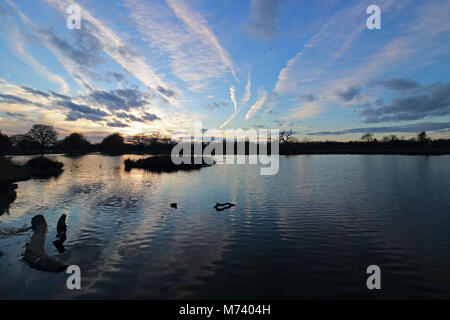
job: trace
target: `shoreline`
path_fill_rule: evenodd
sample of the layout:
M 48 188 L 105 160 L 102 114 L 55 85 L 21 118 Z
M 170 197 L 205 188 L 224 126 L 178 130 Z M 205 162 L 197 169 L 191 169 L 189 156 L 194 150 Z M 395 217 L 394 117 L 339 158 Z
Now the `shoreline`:
M 16 200 L 17 196 L 16 190 L 18 187 L 17 182 L 26 181 L 35 178 L 44 178 L 58 175 L 63 172 L 62 163 L 57 162 L 41 157 L 36 157 L 30 160 L 25 164 L 16 164 L 8 157 L 0 157 L 0 216 L 9 209 L 10 204 Z
M 434 155 L 438 156 L 445 155 L 450 155 L 450 149 L 413 150 L 409 149 L 392 150 L 388 149 L 336 149 L 325 149 L 321 150 L 305 150 L 294 152 L 279 151 L 279 156 L 306 155 L 382 155 L 417 155 L 430 156 Z M 141 155 L 146 156 L 171 156 L 171 153 L 160 153 L 138 152 L 125 152 L 114 154 L 97 152 L 93 152 L 75 155 L 62 153 L 56 152 L 58 153 L 48 153 L 45 155 L 61 155 L 71 157 L 80 157 L 88 155 L 97 154 L 105 156 Z M 38 154 L 7 154 L 3 157 L 10 157 L 25 156 L 36 157 L 41 156 Z M 235 153 L 232 155 L 241 155 Z M 13 181 L 14 183 L 21 180 Z

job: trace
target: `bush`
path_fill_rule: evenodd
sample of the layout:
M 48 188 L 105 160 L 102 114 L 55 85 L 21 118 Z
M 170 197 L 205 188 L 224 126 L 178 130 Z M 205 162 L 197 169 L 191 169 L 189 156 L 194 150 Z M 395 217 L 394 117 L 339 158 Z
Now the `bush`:
M 61 170 L 63 166 L 63 163 L 56 161 L 51 160 L 45 157 L 35 157 L 27 162 L 27 165 L 33 169 L 38 170 Z

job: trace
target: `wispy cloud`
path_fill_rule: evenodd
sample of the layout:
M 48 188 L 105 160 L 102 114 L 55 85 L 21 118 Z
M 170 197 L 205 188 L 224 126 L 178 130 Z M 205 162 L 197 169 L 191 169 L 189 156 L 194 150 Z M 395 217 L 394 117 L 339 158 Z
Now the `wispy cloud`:
M 227 119 L 220 127 L 221 129 L 225 127 L 235 118 L 238 113 L 239 112 L 235 112 L 231 114 Z
M 138 80 L 159 94 L 172 105 L 179 105 L 179 102 L 173 97 L 166 96 L 157 88 L 163 88 L 168 91 L 169 87 L 162 79 L 162 77 L 155 72 L 152 67 L 147 64 L 143 56 L 136 54 L 137 50 L 132 49 L 130 45 L 126 43 L 111 29 L 104 25 L 80 5 L 81 13 L 83 20 L 83 30 L 97 41 L 102 50 Z M 65 15 L 68 7 L 76 2 L 69 0 L 44 0 Z
M 238 103 L 236 97 L 235 87 L 233 86 L 231 86 L 229 90 L 230 92 L 230 98 L 234 106 L 234 112 L 237 113 L 238 111 Z
M 125 3 L 131 14 L 130 16 L 145 40 L 152 48 L 156 48 L 164 54 L 167 54 L 172 73 L 180 79 L 188 84 L 191 90 L 204 90 L 212 80 L 222 78 L 229 69 L 235 75 L 233 64 L 227 51 L 223 48 L 203 17 L 180 1 L 168 1 L 169 7 L 153 2 L 137 0 L 126 0 Z
M 245 117 L 246 120 L 250 118 L 252 116 L 259 111 L 266 101 L 267 99 L 267 94 L 266 90 L 262 89 L 259 89 L 258 92 L 258 97 L 256 101 L 250 108 Z
M 387 74 L 400 70 L 407 70 L 429 61 L 446 52 L 440 36 L 450 29 L 449 25 L 442 12 L 450 13 L 450 5 L 441 1 L 435 1 L 422 3 L 414 8 L 413 14 L 409 14 L 407 19 L 400 20 L 397 26 L 387 36 L 380 38 L 372 43 L 364 43 L 358 40 L 365 30 L 364 15 L 367 2 L 363 1 L 347 8 L 342 9 L 327 20 L 316 34 L 312 36 L 299 52 L 287 62 L 285 67 L 280 71 L 274 91 L 281 96 L 292 95 L 303 96 L 305 91 L 321 95 L 321 99 L 312 104 L 308 101 L 304 102 L 299 101 L 294 108 L 291 108 L 288 116 L 307 117 L 320 114 L 325 110 L 339 106 L 345 107 L 355 103 L 361 103 L 358 98 L 365 99 L 359 96 L 361 84 L 370 82 L 381 77 L 387 80 L 377 83 L 385 88 L 398 91 L 414 87 L 414 83 L 401 83 L 401 79 L 385 77 Z M 391 19 L 404 13 L 404 8 L 410 1 L 394 1 L 386 0 L 379 3 L 383 12 L 388 12 Z M 352 50 L 358 43 L 360 50 Z M 346 102 L 343 106 L 342 101 Z
M 204 108 L 209 109 L 211 110 L 220 108 L 225 107 L 226 107 L 230 104 L 229 103 L 224 101 L 220 102 L 214 101 L 208 103 L 203 106 Z
M 245 89 L 245 93 L 241 101 L 241 104 L 244 105 L 250 100 L 251 96 L 251 74 L 249 71 L 248 75 L 247 84 Z
M 251 77 L 250 73 L 249 73 L 244 95 L 241 101 L 239 109 L 238 106 L 239 104 L 236 97 L 236 93 L 235 88 L 234 86 L 230 87 L 230 99 L 233 103 L 235 110 L 229 117 L 219 128 L 223 128 L 227 126 L 237 115 L 242 109 L 245 104 L 250 100 L 251 96 Z
M 166 0 L 169 5 L 173 10 L 178 18 L 183 21 L 191 32 L 200 36 L 207 43 L 214 47 L 220 56 L 223 64 L 228 67 L 231 72 L 237 81 L 238 81 L 234 68 L 233 63 L 228 53 L 222 46 L 214 33 L 210 28 L 206 20 L 200 13 L 193 10 L 184 2 L 180 0 Z
M 12 29 L 12 35 L 10 38 L 13 48 L 23 61 L 33 68 L 38 73 L 59 86 L 62 93 L 69 93 L 69 87 L 67 83 L 64 78 L 59 75 L 53 73 L 48 70 L 46 66 L 37 61 L 32 55 L 30 55 L 28 50 L 24 47 L 25 39 L 21 33 L 20 33 L 15 25 Z
M 361 23 L 361 15 L 368 6 L 364 3 L 357 3 L 356 5 L 346 8 L 340 10 L 324 21 L 321 28 L 316 32 L 296 55 L 288 60 L 285 67 L 280 71 L 274 91 L 278 93 L 291 93 L 297 91 L 302 83 L 310 82 L 316 79 L 325 72 L 327 65 L 340 58 L 351 46 L 354 43 L 364 30 L 365 25 Z

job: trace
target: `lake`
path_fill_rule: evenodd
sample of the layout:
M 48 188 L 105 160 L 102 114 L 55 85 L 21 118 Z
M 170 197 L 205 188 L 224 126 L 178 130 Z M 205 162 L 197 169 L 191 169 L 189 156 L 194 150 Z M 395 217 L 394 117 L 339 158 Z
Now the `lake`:
M 143 156 L 107 156 L 92 154 L 76 158 L 59 155 L 48 156 L 63 162 L 65 170 L 59 177 L 45 180 L 31 180 L 18 183 L 17 199 L 0 219 L 0 228 L 29 226 L 33 215 L 44 214 L 49 227 L 46 248 L 48 254 L 81 267 L 82 290 L 67 290 L 66 285 L 67 273 L 45 273 L 30 268 L 22 259 L 26 241 L 31 237 L 32 231 L 0 240 L 0 250 L 5 253 L 0 259 L 0 299 L 32 298 L 85 299 L 108 298 L 189 299 L 336 299 L 345 298 L 368 299 L 450 298 L 450 156 L 317 155 L 280 157 L 279 173 L 273 176 L 261 176 L 257 165 L 217 165 L 196 171 L 157 174 L 141 170 L 124 171 L 123 161 L 128 158 L 139 158 Z M 67 236 L 64 253 L 60 255 L 52 243 L 56 236 L 56 224 L 62 213 L 67 215 Z M 381 290 L 368 290 L 366 285 L 368 265 L 378 265 L 381 269 Z M 233 208 L 218 212 L 213 207 L 217 202 L 229 202 L 237 204 Z M 13 157 L 14 161 L 23 163 L 28 157 Z M 169 207 L 172 202 L 178 202 L 178 210 Z

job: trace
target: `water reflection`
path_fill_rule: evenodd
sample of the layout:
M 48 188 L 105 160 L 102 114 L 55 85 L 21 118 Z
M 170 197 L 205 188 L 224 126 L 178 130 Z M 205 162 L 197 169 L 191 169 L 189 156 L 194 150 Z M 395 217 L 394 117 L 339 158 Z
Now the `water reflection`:
M 65 164 L 65 172 L 55 179 L 20 181 L 16 201 L 10 208 L 10 214 L 0 217 L 0 224 L 13 227 L 27 225 L 35 214 L 44 214 L 49 226 L 49 239 L 60 240 L 55 246 L 50 240 L 45 246 L 48 254 L 82 267 L 82 291 L 68 291 L 65 287 L 66 276 L 43 274 L 20 262 L 22 249 L 30 232 L 0 240 L 0 250 L 7 254 L 0 258 L 0 269 L 9 276 L 0 278 L 0 297 L 5 298 L 237 298 L 409 298 L 450 297 L 450 237 L 447 230 L 450 208 L 449 157 L 361 156 L 301 156 L 280 158 L 280 172 L 274 176 L 260 176 L 258 166 L 218 165 L 191 172 L 157 174 L 142 170 L 123 171 L 123 161 L 128 158 L 138 159 L 143 156 L 103 156 L 94 154 L 81 157 L 52 156 Z M 365 289 L 365 268 L 370 264 L 379 264 L 383 271 L 383 291 L 376 294 Z M 67 217 L 67 233 L 57 238 L 57 222 L 64 213 Z M 216 202 L 231 202 L 238 205 L 218 213 L 213 207 Z M 27 157 L 17 157 L 15 161 L 25 162 Z M 170 203 L 178 203 L 177 211 L 170 207 Z

